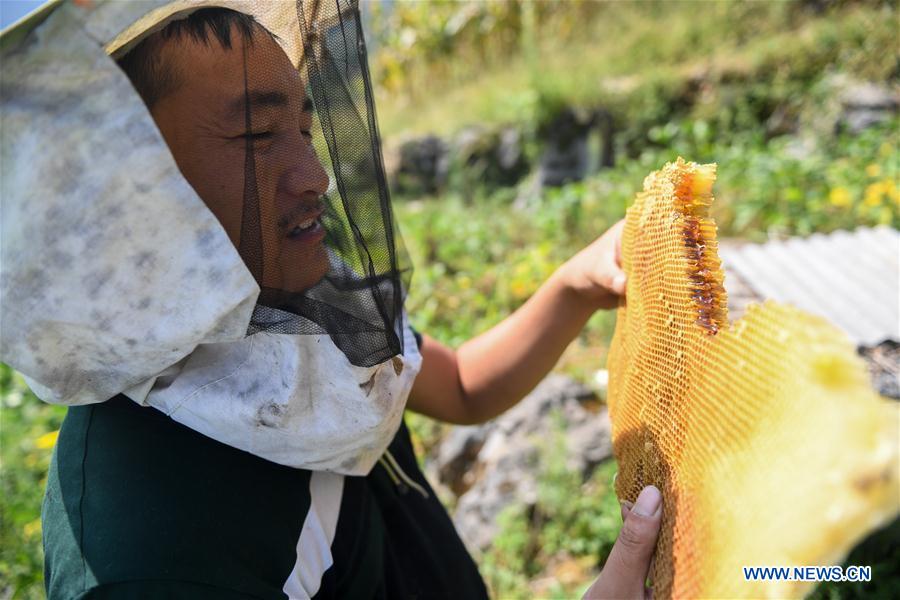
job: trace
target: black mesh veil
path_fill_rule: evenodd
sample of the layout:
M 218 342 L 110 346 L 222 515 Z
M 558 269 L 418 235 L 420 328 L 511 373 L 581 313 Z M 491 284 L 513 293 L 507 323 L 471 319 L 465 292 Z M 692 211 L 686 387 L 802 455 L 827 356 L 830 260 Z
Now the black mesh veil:
M 315 111 L 316 128 L 322 134 L 315 148 L 329 159 L 320 161 L 328 169 L 331 188 L 322 197 L 324 209 L 320 222 L 325 231 L 324 243 L 329 252 L 330 268 L 321 281 L 307 291 L 300 293 L 264 286 L 249 330 L 297 334 L 327 332 L 354 365 L 372 366 L 402 352 L 403 300 L 411 269 L 394 222 L 383 163 L 360 14 L 355 0 L 296 0 L 304 52 L 301 67 Z M 241 239 L 240 250 L 243 257 L 257 253 L 259 237 L 246 229 L 248 236 Z M 253 137 L 248 137 L 246 182 L 254 181 Z M 248 184 L 245 197 L 245 216 L 250 212 L 255 201 L 252 187 Z
M 248 327 L 248 336 L 262 332 L 285 334 L 327 334 L 355 366 L 371 367 L 403 352 L 403 301 L 412 271 L 392 213 L 383 162 L 359 9 L 355 0 L 295 0 L 297 27 L 271 32 L 253 20 L 243 19 L 243 30 L 230 23 L 232 42 L 228 50 L 243 53 L 243 101 L 239 107 L 243 124 L 243 197 L 239 227 L 233 227 L 239 254 L 262 289 Z M 302 49 L 299 65 L 292 63 L 280 48 L 287 42 Z M 202 19 L 206 13 L 228 9 L 205 8 L 186 17 L 185 21 Z M 284 40 L 285 31 L 294 31 L 299 40 Z

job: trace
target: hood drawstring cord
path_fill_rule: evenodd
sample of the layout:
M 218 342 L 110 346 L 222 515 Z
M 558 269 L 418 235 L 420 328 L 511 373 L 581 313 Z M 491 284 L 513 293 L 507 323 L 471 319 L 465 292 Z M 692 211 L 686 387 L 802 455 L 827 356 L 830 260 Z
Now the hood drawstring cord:
M 426 499 L 430 497 L 425 489 L 406 474 L 388 449 L 383 456 L 378 461 L 384 468 L 393 482 L 401 491 L 405 491 L 405 487 L 413 488 Z

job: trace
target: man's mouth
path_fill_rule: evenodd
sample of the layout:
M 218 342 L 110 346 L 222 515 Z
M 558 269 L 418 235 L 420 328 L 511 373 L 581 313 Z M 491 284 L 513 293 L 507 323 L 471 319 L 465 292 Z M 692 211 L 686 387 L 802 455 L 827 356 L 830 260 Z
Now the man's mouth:
M 308 217 L 300 221 L 295 222 L 286 234 L 287 239 L 294 241 L 300 241 L 309 243 L 321 241 L 324 238 L 325 230 L 320 221 L 320 214 L 313 217 Z
M 296 238 L 302 235 L 303 233 L 312 231 L 314 228 L 321 227 L 318 218 L 310 218 L 296 224 L 288 233 L 288 238 Z
M 302 209 L 285 216 L 279 224 L 283 229 L 287 238 L 293 240 L 303 240 L 319 236 L 325 232 L 321 222 L 321 217 L 324 212 L 324 206 L 320 203 L 316 206 Z

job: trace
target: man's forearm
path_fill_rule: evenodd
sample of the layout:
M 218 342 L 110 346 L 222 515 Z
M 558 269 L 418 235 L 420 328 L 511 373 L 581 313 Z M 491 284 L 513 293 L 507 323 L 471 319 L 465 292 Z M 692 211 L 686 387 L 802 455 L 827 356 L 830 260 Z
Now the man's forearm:
M 460 424 L 479 423 L 498 415 L 524 397 L 553 367 L 566 347 L 584 326 L 597 309 L 615 307 L 625 290 L 626 276 L 621 267 L 619 248 L 624 221 L 620 221 L 592 243 L 563 264 L 522 307 L 495 327 L 465 343 L 455 351 L 424 335 L 421 348 L 423 362 L 408 401 L 408 408 L 437 419 Z
M 496 416 L 516 403 L 536 386 L 554 366 L 565 349 L 587 322 L 596 307 L 565 286 L 558 270 L 539 289 L 529 300 L 510 316 L 488 331 L 464 343 L 456 352 L 464 404 L 471 422 L 481 422 Z

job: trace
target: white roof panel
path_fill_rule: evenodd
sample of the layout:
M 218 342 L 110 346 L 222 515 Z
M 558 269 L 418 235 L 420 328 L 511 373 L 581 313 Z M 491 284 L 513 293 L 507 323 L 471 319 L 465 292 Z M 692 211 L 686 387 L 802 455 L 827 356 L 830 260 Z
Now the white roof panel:
M 792 238 L 785 241 L 771 241 L 763 244 L 721 245 L 719 253 L 727 272 L 733 272 L 760 298 L 792 304 L 804 310 L 824 317 L 847 333 L 854 342 L 862 346 L 873 346 L 885 340 L 900 341 L 900 232 L 890 227 L 879 227 L 812 235 L 808 239 Z

